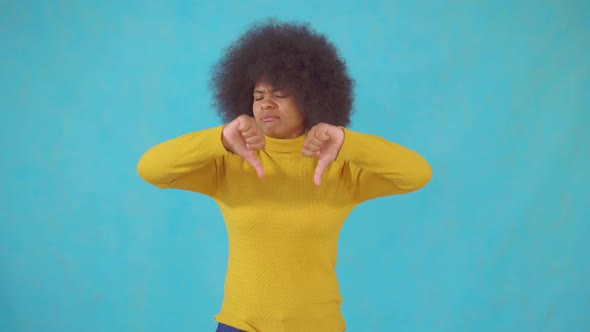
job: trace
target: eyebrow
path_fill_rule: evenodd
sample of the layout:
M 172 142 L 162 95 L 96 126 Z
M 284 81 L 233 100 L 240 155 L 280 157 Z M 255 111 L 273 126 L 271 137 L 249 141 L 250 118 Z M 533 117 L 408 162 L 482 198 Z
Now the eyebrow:
M 268 90 L 270 93 L 279 92 L 288 93 L 283 89 L 268 89 Z M 261 90 L 255 90 L 254 89 L 253 94 L 263 94 L 267 91 Z
M 261 90 L 254 90 L 253 94 L 254 93 L 258 93 L 262 94 L 266 92 L 267 91 Z M 268 89 L 268 91 L 272 93 L 272 92 L 281 91 L 280 89 Z

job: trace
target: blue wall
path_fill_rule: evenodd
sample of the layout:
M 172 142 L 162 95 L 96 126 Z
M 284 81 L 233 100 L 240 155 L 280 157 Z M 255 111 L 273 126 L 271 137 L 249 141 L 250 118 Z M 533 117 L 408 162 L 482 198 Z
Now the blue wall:
M 78 332 L 83 331 L 214 331 L 213 317 L 221 303 L 227 240 L 219 211 L 211 199 L 190 193 L 159 190 L 142 182 L 135 170 L 137 160 L 149 146 L 183 133 L 219 124 L 207 88 L 209 69 L 224 48 L 253 21 L 267 16 L 308 21 L 337 44 L 356 81 L 356 97 L 353 129 L 380 135 L 419 151 L 433 164 L 433 181 L 421 192 L 369 202 L 355 210 L 342 231 L 338 271 L 345 300 L 343 310 L 351 332 L 378 331 L 590 331 L 590 266 L 590 131 L 590 2 L 578 1 L 415 2 L 411 1 L 278 4 L 274 1 L 243 2 L 223 1 L 138 2 L 2 1 L 0 5 L 0 194 L 0 331 Z

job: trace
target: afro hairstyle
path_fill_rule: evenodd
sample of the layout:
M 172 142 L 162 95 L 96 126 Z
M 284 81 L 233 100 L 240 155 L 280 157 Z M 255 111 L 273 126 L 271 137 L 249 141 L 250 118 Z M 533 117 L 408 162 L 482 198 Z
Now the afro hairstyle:
M 321 122 L 344 127 L 349 126 L 353 100 L 353 80 L 349 77 L 345 62 L 341 59 L 335 46 L 323 35 L 312 30 L 308 24 L 278 22 L 272 18 L 264 22 L 258 22 L 251 25 L 247 31 L 225 49 L 222 58 L 212 67 L 212 75 L 209 85 L 213 93 L 213 106 L 224 122 L 228 122 L 243 114 L 253 116 L 252 106 L 254 85 L 262 78 L 276 89 L 288 89 L 293 91 L 299 108 L 303 114 L 306 130 Z

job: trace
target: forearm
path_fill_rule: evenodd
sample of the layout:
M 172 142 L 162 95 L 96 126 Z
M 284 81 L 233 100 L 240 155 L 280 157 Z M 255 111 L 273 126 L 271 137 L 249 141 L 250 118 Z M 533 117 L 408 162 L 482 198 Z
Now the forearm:
M 364 134 L 345 129 L 344 143 L 336 160 L 346 160 L 354 164 L 360 169 L 357 180 L 357 185 L 362 187 L 361 195 L 364 199 L 391 194 L 405 193 L 417 190 L 428 183 L 432 175 L 432 171 L 428 162 L 420 155 L 412 150 L 374 135 Z
M 215 158 L 228 153 L 221 142 L 222 126 L 209 129 L 188 133 L 173 139 L 168 140 L 153 147 L 146 151 L 140 159 L 137 166 L 137 170 L 140 176 L 148 183 L 161 187 L 168 187 L 178 179 L 198 171 L 209 174 L 202 174 L 202 177 L 213 176 L 214 169 L 211 165 Z

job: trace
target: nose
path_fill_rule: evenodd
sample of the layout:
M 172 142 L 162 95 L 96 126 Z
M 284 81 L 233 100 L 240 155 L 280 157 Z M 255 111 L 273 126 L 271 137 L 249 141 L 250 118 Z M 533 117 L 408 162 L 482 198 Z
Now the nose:
M 267 98 L 265 98 L 261 104 L 261 109 L 266 110 L 274 108 L 276 105 L 271 101 Z

